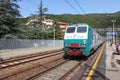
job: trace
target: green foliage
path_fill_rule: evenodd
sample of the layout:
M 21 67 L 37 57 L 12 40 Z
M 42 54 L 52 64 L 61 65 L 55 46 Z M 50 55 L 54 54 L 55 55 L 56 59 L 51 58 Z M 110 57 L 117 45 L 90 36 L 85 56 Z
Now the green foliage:
M 69 24 L 70 26 L 70 24 L 81 23 L 86 23 L 90 25 L 94 28 L 104 28 L 111 27 L 112 25 L 111 19 L 112 21 L 112 19 L 116 19 L 115 27 L 119 27 L 120 25 L 120 14 L 118 11 L 117 13 L 111 14 L 110 14 L 111 16 L 106 15 L 108 14 L 93 14 L 81 15 L 65 14 L 59 15 L 47 14 L 47 18 L 54 20 L 56 22 L 65 22 Z M 63 34 L 64 34 L 61 29 L 60 29 L 56 23 L 55 22 L 54 26 L 51 26 L 48 30 L 48 28 L 46 29 L 42 27 L 43 28 L 33 27 L 35 28 L 26 27 L 22 29 L 24 30 L 20 30 L 23 32 L 21 36 L 21 38 L 34 39 L 54 39 L 54 27 L 55 25 L 55 38 L 58 39 L 63 39 Z M 35 16 L 27 18 L 19 19 L 21 23 L 25 24 L 24 21 L 24 20 L 26 21 L 31 18 L 35 19 L 38 16 Z M 105 35 L 106 33 L 107 32 L 103 32 L 99 34 Z M 9 29 L 5 27 L 3 27 L 6 29 Z M 36 26 L 35 24 L 34 26 Z
M 56 15 L 48 14 L 47 16 L 51 19 L 52 19 L 56 21 L 65 22 L 69 24 L 82 23 L 86 23 L 92 26 L 94 27 L 92 28 L 107 28 L 107 27 L 112 25 L 111 21 L 112 19 L 116 19 L 117 20 L 116 25 L 117 26 L 119 26 L 120 24 L 119 19 L 120 21 L 120 14 L 119 12 L 112 14 L 111 15 L 110 13 L 111 17 L 107 16 L 106 12 L 105 14 L 93 14 L 79 15 L 75 14 L 77 15 L 72 14 L 68 14 Z
M 56 21 L 60 21 L 68 23 L 69 25 L 79 23 L 86 23 L 90 25 L 94 28 L 109 28 L 107 27 L 111 28 L 113 26 L 111 20 L 116 20 L 115 25 L 115 27 L 120 27 L 120 11 L 118 12 L 117 12 L 113 14 L 114 13 L 107 15 L 109 14 L 104 13 L 106 14 L 91 14 L 83 15 L 79 15 L 75 14 L 77 15 L 69 14 L 55 15 L 48 14 L 47 16 L 51 19 L 55 20 Z M 99 34 L 106 35 L 106 32 L 103 32 Z
M 44 16 L 46 11 L 47 13 L 48 9 L 47 8 L 43 8 L 42 5 L 42 1 L 40 4 L 39 11 L 37 15 L 35 15 L 25 18 L 18 18 L 20 15 L 18 8 L 20 7 L 16 4 L 14 3 L 18 1 L 19 0 L 0 0 L 0 38 L 9 38 L 31 39 L 54 39 L 54 27 L 55 29 L 55 39 L 63 39 L 63 34 L 64 34 L 57 24 L 56 23 L 52 26 L 49 28 L 45 28 L 47 27 L 42 24 L 41 25 L 42 18 L 43 20 L 43 14 Z M 86 23 L 90 25 L 94 28 L 105 28 L 113 26 L 111 20 L 115 19 L 116 20 L 115 27 L 120 27 L 120 11 L 113 14 L 109 14 L 109 17 L 108 14 L 88 14 L 84 15 L 72 14 L 63 14 L 59 15 L 47 14 L 46 17 L 47 18 L 54 20 L 56 22 L 65 22 L 69 24 L 69 25 L 79 23 Z M 24 25 L 28 22 L 29 19 L 38 19 L 32 23 L 28 26 Z M 101 34 L 105 35 L 106 34 L 105 32 L 101 33 Z M 119 32 L 118 34 L 120 34 Z
M 16 4 L 12 2 L 16 1 L 18 0 L 0 0 L 0 38 L 8 38 L 6 37 L 11 38 L 17 38 L 19 37 L 15 34 L 20 33 L 19 27 L 20 27 L 19 23 L 17 21 L 16 17 L 20 16 L 18 8 L 20 7 Z
M 64 32 L 62 30 L 59 26 L 59 25 L 55 23 L 54 28 L 55 26 L 55 38 L 58 39 L 63 39 Z
M 25 18 L 17 18 L 18 21 L 20 25 L 25 26 L 25 25 L 28 21 L 29 17 Z

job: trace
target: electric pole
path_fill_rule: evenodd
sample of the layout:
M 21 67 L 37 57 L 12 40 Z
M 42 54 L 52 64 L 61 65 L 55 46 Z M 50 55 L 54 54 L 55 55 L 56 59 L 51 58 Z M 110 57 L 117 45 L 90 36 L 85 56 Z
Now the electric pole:
M 42 0 L 40 0 L 40 5 L 39 12 L 40 22 L 40 26 L 42 26 L 42 11 L 43 13 L 42 8 L 43 4 L 42 6 Z

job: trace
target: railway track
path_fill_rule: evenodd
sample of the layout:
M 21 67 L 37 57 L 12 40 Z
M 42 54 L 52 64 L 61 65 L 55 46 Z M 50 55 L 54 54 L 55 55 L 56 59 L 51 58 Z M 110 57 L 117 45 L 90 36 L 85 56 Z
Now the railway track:
M 74 77 L 74 74 L 77 70 L 81 68 L 80 66 L 84 63 L 85 63 L 85 62 L 87 58 L 82 59 L 84 60 L 79 61 L 79 63 L 70 70 L 58 80 L 70 80 L 73 75 Z
M 7 61 L 3 62 L 0 62 L 0 71 L 5 72 L 6 73 L 2 73 L 0 72 L 0 80 L 2 79 L 5 80 L 67 80 L 74 79 L 75 73 L 77 73 L 78 70 L 80 72 L 82 68 L 81 69 L 81 65 L 85 64 L 90 63 L 93 63 L 95 59 L 93 59 L 94 57 L 94 53 L 90 58 L 92 59 L 86 58 L 85 58 L 78 60 L 73 60 L 67 59 L 66 61 L 63 57 L 63 53 L 64 55 L 63 51 L 59 51 L 61 52 L 57 52 L 40 56 L 37 56 L 33 58 L 26 58 L 23 60 L 24 59 L 20 59 L 16 62 L 14 59 L 12 65 L 10 61 L 9 60 L 7 64 Z M 97 52 L 99 52 L 99 51 L 98 49 L 95 53 L 95 56 L 97 56 Z M 8 71 L 8 70 L 12 70 L 13 71 Z M 83 73 L 85 71 L 84 69 Z M 2 66 L 5 65 L 7 66 Z M 93 64 L 89 64 L 91 65 Z M 89 62 L 90 61 L 92 62 Z
M 71 60 L 67 60 L 61 59 L 61 61 L 54 65 L 55 66 L 50 67 L 42 72 L 39 73 L 27 79 L 27 80 L 31 80 L 40 79 L 38 78 L 42 79 L 40 77 L 46 75 L 48 73 L 49 75 L 49 72 L 55 69 L 61 65 L 62 65 L 70 61 Z
M 86 62 L 84 61 L 88 58 L 85 58 L 79 61 L 73 60 L 66 60 L 61 63 L 58 64 L 53 67 L 49 68 L 49 69 L 44 71 L 44 72 L 39 73 L 27 79 L 28 80 L 68 80 L 72 77 L 68 77 L 72 74 L 73 74 L 73 73 L 76 69 L 80 68 L 80 65 L 84 62 Z
M 63 78 L 63 76 L 67 75 L 68 72 L 75 67 L 77 66 L 75 65 L 79 65 L 79 62 L 77 61 L 67 60 L 49 69 L 42 73 L 40 73 L 30 78 L 27 79 L 30 80 L 57 80 L 61 79 L 62 80 Z
M 58 51 L 60 52 L 55 52 L 51 54 L 49 53 L 36 55 L 31 56 L 27 56 L 14 59 L 7 60 L 0 62 L 0 69 L 7 68 L 9 67 L 18 65 L 29 62 L 34 61 L 45 58 L 49 57 L 63 53 L 63 51 Z
M 83 76 L 80 76 L 84 73 L 86 69 L 85 67 L 82 73 L 79 72 L 84 68 L 81 66 L 88 64 L 91 66 L 92 66 L 92 65 L 96 59 L 98 54 L 101 49 L 101 47 L 100 47 L 96 50 L 95 54 L 94 54 L 88 58 L 84 58 L 80 60 L 76 61 L 78 60 L 72 60 L 66 61 L 47 70 L 42 73 L 39 73 L 34 76 L 31 76 L 33 77 L 26 79 L 29 80 L 78 80 Z M 82 74 L 81 75 L 79 75 L 77 74 L 77 78 L 76 78 L 72 76 L 76 76 L 76 73 L 78 73 Z
M 47 53 L 39 55 L 28 56 L 26 57 L 13 59 L 0 62 L 0 79 L 6 79 L 11 80 L 8 78 L 15 76 L 13 75 L 18 75 L 25 72 L 29 70 L 36 69 L 34 68 L 41 67 L 42 66 L 43 68 L 43 65 L 54 62 L 55 61 L 57 61 L 61 59 L 63 55 L 63 51 L 57 51 L 59 52 L 50 53 L 52 54 L 48 53 Z M 14 80 L 13 78 L 12 80 Z

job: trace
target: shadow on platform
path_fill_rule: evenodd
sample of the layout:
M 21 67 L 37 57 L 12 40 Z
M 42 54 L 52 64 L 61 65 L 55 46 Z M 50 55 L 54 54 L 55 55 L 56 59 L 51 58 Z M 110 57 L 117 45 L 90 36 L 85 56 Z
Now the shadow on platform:
M 120 55 L 118 52 L 113 52 L 114 55 Z
M 94 70 L 94 74 L 91 76 L 91 80 L 111 80 L 105 76 L 106 75 L 97 70 Z M 91 66 L 90 66 L 86 64 L 85 64 L 87 68 L 89 68 L 91 71 Z M 83 77 L 87 77 L 91 75 L 86 74 L 88 75 L 84 75 L 83 73 Z M 104 69 L 104 71 L 105 71 L 105 70 Z

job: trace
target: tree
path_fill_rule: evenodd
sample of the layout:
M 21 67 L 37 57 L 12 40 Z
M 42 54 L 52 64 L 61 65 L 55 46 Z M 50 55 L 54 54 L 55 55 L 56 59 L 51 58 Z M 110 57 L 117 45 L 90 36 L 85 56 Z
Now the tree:
M 17 36 L 19 33 L 20 32 L 19 27 L 20 26 L 18 22 L 17 21 L 16 17 L 19 17 L 20 16 L 19 9 L 18 11 L 19 6 L 16 4 L 14 3 L 18 1 L 19 0 L 0 0 L 0 38 L 18 38 L 18 36 Z
M 38 12 L 38 14 L 36 15 L 32 15 L 28 22 L 28 26 L 32 28 L 36 28 L 32 31 L 34 33 L 32 34 L 30 35 L 30 38 L 35 38 L 43 39 L 47 38 L 44 36 L 47 35 L 46 32 L 48 30 L 46 26 L 43 24 L 42 25 L 42 21 L 45 19 L 43 19 L 45 16 L 45 12 L 49 11 L 48 10 L 47 8 L 43 8 L 42 0 L 40 0 L 40 5 L 38 9 L 39 9 Z M 37 37 L 33 37 L 34 36 L 35 36 Z M 36 33 L 35 31 L 36 29 Z M 33 36 L 31 37 L 31 36 L 32 35 Z M 40 32 L 37 32 L 38 31 Z
M 42 25 L 42 23 L 43 17 L 46 11 L 47 13 L 48 9 L 49 8 L 43 8 L 42 0 L 40 0 L 40 5 L 38 9 L 39 9 L 38 14 L 39 19 L 40 23 L 41 27 Z

